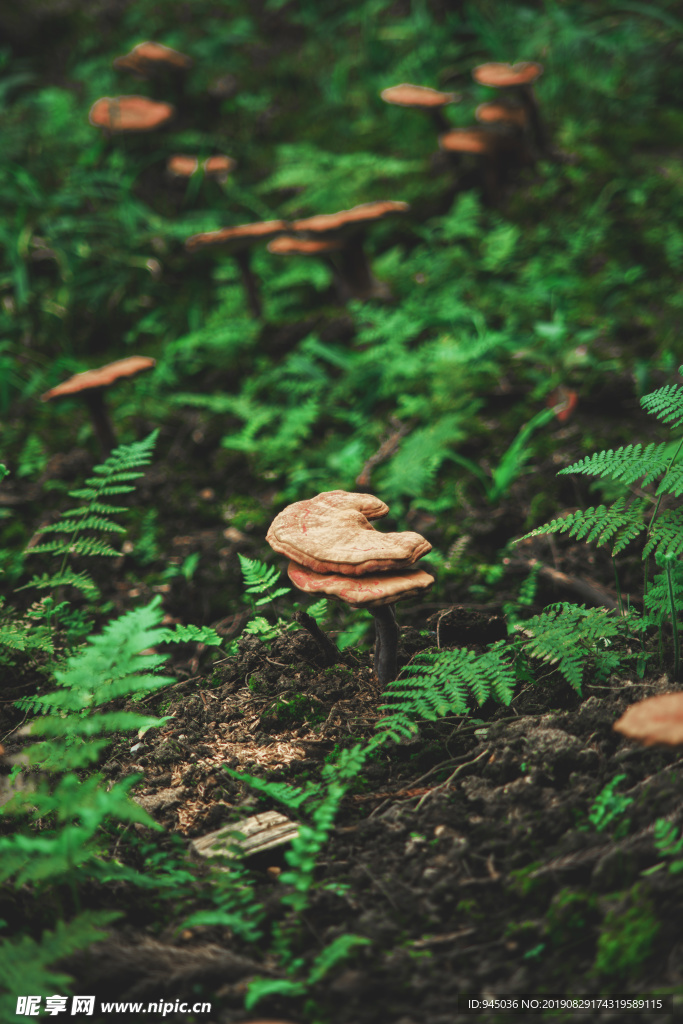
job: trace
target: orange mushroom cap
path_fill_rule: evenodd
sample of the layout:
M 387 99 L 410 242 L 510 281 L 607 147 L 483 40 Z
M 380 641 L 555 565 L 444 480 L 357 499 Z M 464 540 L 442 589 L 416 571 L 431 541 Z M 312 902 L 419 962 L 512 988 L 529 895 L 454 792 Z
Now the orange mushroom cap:
M 472 128 L 470 129 L 454 129 L 439 136 L 439 146 L 442 151 L 449 152 L 476 153 L 490 154 L 494 151 L 498 143 L 496 136 L 492 132 L 482 128 Z
M 189 252 L 208 246 L 219 245 L 225 245 L 235 251 L 241 248 L 246 248 L 255 241 L 269 238 L 287 230 L 289 226 L 285 220 L 270 220 L 199 233 L 189 237 L 184 244 Z
M 197 157 L 185 154 L 175 154 L 167 160 L 167 170 L 173 177 L 189 178 L 199 170 L 199 161 Z M 206 176 L 219 178 L 223 177 L 236 166 L 236 161 L 225 155 L 216 155 L 203 160 L 202 169 Z
M 182 154 L 176 154 L 167 159 L 167 170 L 173 177 L 187 178 L 191 177 L 197 170 L 199 165 L 198 158 L 190 155 Z
M 236 161 L 227 155 L 217 154 L 206 159 L 202 164 L 205 175 L 212 177 L 221 177 L 226 175 L 237 166 Z
M 153 368 L 156 362 L 152 357 L 132 356 L 111 363 L 97 369 L 92 369 L 75 375 L 44 393 L 41 397 L 41 401 L 48 401 L 56 398 L 107 387 L 113 384 L 119 379 L 133 377 L 140 373 Z
M 461 98 L 460 94 L 443 92 L 428 87 L 405 83 L 381 90 L 380 98 L 387 103 L 407 107 L 430 109 L 440 107 L 457 101 Z
M 131 95 L 131 96 L 105 97 L 98 99 L 90 109 L 89 120 L 91 125 L 116 133 L 149 131 L 159 127 L 172 118 L 176 110 L 171 104 L 154 101 L 142 96 Z
M 357 224 L 379 220 L 394 213 L 406 212 L 409 208 L 408 202 L 386 200 L 360 204 L 348 210 L 343 210 L 333 214 L 317 215 L 292 222 L 292 228 L 297 231 L 308 231 L 321 234 L 338 230 L 350 225 Z
M 419 567 L 403 569 L 399 572 L 373 573 L 359 577 L 335 573 L 320 573 L 293 561 L 288 564 L 288 574 L 290 579 L 298 589 L 311 594 L 321 593 L 345 601 L 355 607 L 378 607 L 395 603 L 429 588 L 434 584 L 434 577 Z
M 414 532 L 379 533 L 368 520 L 384 516 L 389 508 L 373 495 L 340 491 L 321 493 L 312 499 L 296 502 L 280 512 L 269 528 L 266 539 L 274 550 L 318 573 L 340 573 L 346 576 L 358 576 L 369 573 L 401 570 L 411 565 L 431 550 L 431 544 L 422 536 Z
M 526 126 L 528 122 L 528 117 L 524 107 L 511 107 L 499 102 L 486 102 L 476 106 L 475 115 L 478 121 L 485 124 L 512 124 L 522 128 Z
M 658 695 L 641 701 L 629 707 L 613 726 L 614 730 L 647 746 L 659 743 L 670 745 L 683 744 L 683 691 Z
M 303 239 L 289 235 L 281 235 L 269 242 L 267 248 L 270 253 L 282 255 L 312 255 L 335 251 L 340 249 L 340 243 L 334 240 L 314 239 Z
M 114 67 L 121 70 L 127 70 L 140 74 L 148 74 L 160 69 L 165 68 L 176 70 L 186 70 L 190 68 L 193 62 L 190 57 L 174 49 L 159 43 L 150 41 L 145 41 L 135 46 L 128 54 L 114 59 Z
M 472 76 L 477 83 L 494 88 L 503 88 L 533 84 L 543 72 L 543 65 L 537 62 L 530 61 L 516 63 L 512 65 L 508 63 L 492 62 L 481 64 L 473 69 Z

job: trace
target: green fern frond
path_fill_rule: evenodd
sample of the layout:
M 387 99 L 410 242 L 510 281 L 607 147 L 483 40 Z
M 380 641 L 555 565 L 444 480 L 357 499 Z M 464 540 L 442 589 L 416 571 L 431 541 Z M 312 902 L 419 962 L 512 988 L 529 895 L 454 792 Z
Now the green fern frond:
M 683 553 L 683 509 L 665 509 L 651 526 L 648 539 L 643 550 L 643 558 L 654 552 L 655 556 L 677 556 Z
M 0 986 L 7 994 L 0 995 L 0 1016 L 7 1020 L 14 1019 L 17 1011 L 17 993 L 55 992 L 68 993 L 72 991 L 73 979 L 62 971 L 57 971 L 53 966 L 77 951 L 86 949 L 106 936 L 104 928 L 120 916 L 120 912 L 102 911 L 85 911 L 69 921 L 58 920 L 54 931 L 45 930 L 38 940 L 28 935 L 0 941 Z
M 27 626 L 15 622 L 0 625 L 0 646 L 19 651 L 34 650 L 40 650 L 50 653 L 54 653 L 54 645 L 50 636 L 44 627 Z
M 36 711 L 45 708 L 66 712 L 81 712 L 120 697 L 152 692 L 172 682 L 172 677 L 157 675 L 156 671 L 164 661 L 164 656 L 156 654 L 140 654 L 163 640 L 166 630 L 159 624 L 161 599 L 157 596 L 149 605 L 132 611 L 107 624 L 101 634 L 90 637 L 85 648 L 68 659 L 65 666 L 54 672 L 60 690 L 34 699 Z M 76 726 L 72 717 L 59 714 L 50 722 L 43 718 L 32 725 L 32 733 L 68 734 Z
M 667 385 L 641 398 L 640 404 L 647 412 L 656 416 L 661 422 L 673 427 L 677 427 L 683 424 L 683 385 Z
M 101 516 L 88 514 L 90 510 L 85 508 L 80 519 L 61 518 L 59 523 L 51 524 L 40 529 L 40 535 L 51 532 L 74 532 L 78 530 L 97 530 L 122 533 L 126 532 L 125 528 Z M 66 513 L 62 513 L 63 518 Z
M 176 624 L 173 630 L 169 629 L 163 630 L 163 639 L 156 642 L 188 642 L 201 643 L 211 646 L 220 646 L 223 641 L 217 632 L 209 627 L 200 627 L 191 624 L 187 625 Z
M 119 514 L 127 511 L 127 506 L 115 506 L 93 501 L 88 505 L 66 510 L 61 514 L 64 518 L 72 516 L 73 517 L 91 514 L 95 515 L 110 515 Z M 74 496 L 76 492 L 69 492 L 70 496 Z M 43 528 L 43 533 L 47 528 Z
M 268 566 L 263 562 L 254 559 L 250 559 L 242 554 L 238 553 L 243 579 L 248 593 L 263 593 L 277 581 L 280 575 L 279 570 L 274 566 Z
M 35 586 L 43 589 L 66 585 L 74 586 L 90 596 L 99 593 L 88 573 L 73 573 L 66 566 L 70 556 L 94 557 L 117 557 L 120 553 L 105 540 L 95 536 L 81 536 L 85 533 L 125 533 L 125 529 L 108 517 L 125 510 L 125 506 L 113 506 L 101 499 L 114 494 L 129 493 L 135 489 L 127 482 L 143 476 L 142 468 L 149 463 L 158 433 L 154 431 L 142 441 L 117 447 L 102 464 L 94 467 L 92 476 L 86 480 L 84 487 L 69 492 L 69 496 L 88 503 L 63 512 L 58 522 L 44 527 L 39 534 L 60 534 L 58 538 L 34 545 L 25 551 L 25 555 L 49 555 L 62 557 L 62 564 L 56 574 L 37 577 L 20 589 Z
M 111 557 L 117 557 L 121 554 L 104 541 L 93 538 L 80 538 L 69 541 L 51 541 L 44 544 L 38 544 L 30 548 L 27 553 L 34 554 L 64 554 L 90 556 L 97 555 Z
M 623 446 L 615 450 L 609 449 L 590 455 L 559 471 L 558 476 L 576 473 L 596 476 L 602 478 L 608 477 L 630 485 L 641 479 L 644 487 L 666 471 L 670 458 L 668 451 L 669 446 L 667 442 L 649 444 L 644 448 L 642 444 Z
M 271 589 L 280 581 L 280 571 L 274 566 L 269 566 L 258 560 L 252 560 L 243 555 L 238 553 L 247 594 L 254 595 L 258 594 L 265 595 L 255 602 L 256 606 L 263 605 L 289 593 L 289 587 L 280 587 L 275 590 Z
M 674 465 L 670 466 L 661 482 L 657 488 L 656 495 L 670 494 L 677 497 L 683 494 L 683 463 L 677 463 Z
M 669 585 L 666 572 L 658 572 L 654 577 L 644 596 L 645 608 L 648 614 L 648 623 L 658 624 L 662 618 L 671 615 L 671 603 Z M 675 611 L 677 617 L 683 617 L 683 563 L 675 562 L 671 567 L 671 583 L 674 597 Z
M 515 676 L 513 667 L 502 651 L 491 650 L 481 655 L 466 648 L 459 648 L 451 651 L 437 651 L 431 650 L 420 652 L 397 680 L 391 683 L 385 695 L 391 701 L 379 708 L 388 714 L 378 723 L 378 728 L 388 733 L 396 740 L 414 733 L 418 720 L 434 721 L 448 714 L 466 714 L 468 710 L 468 695 L 472 695 L 481 706 L 491 695 L 504 704 L 509 704 L 513 695 Z
M 45 573 L 39 576 L 34 575 L 28 583 L 16 589 L 20 591 L 30 588 L 43 589 L 49 589 L 67 585 L 72 586 L 91 598 L 96 598 L 100 593 L 99 589 L 89 575 L 84 571 L 77 573 L 67 568 L 52 575 Z
M 566 533 L 571 537 L 597 543 L 599 546 L 615 538 L 612 554 L 618 553 L 640 533 L 647 528 L 643 520 L 645 510 L 649 508 L 649 503 L 643 499 L 632 499 L 629 505 L 626 498 L 621 497 L 610 507 L 603 505 L 573 512 L 562 518 L 556 519 L 529 532 L 521 540 L 548 533 Z
M 600 661 L 601 676 L 618 664 L 618 656 L 609 650 L 612 639 L 622 634 L 625 625 L 603 608 L 587 608 L 582 605 L 560 603 L 551 606 L 541 614 L 533 617 L 517 627 L 518 634 L 525 638 L 518 643 L 519 650 L 550 665 L 556 665 L 558 670 L 580 696 L 584 671 L 589 660 Z

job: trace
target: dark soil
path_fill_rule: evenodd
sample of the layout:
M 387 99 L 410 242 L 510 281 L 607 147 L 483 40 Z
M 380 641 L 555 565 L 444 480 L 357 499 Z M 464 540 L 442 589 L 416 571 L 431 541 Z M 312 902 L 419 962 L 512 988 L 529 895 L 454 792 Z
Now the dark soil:
M 348 933 L 371 940 L 302 999 L 266 998 L 257 1009 L 271 1018 L 334 1024 L 447 1024 L 455 1019 L 458 994 L 490 998 L 543 994 L 602 995 L 671 993 L 683 984 L 683 949 L 678 922 L 683 908 L 683 876 L 669 872 L 656 850 L 652 830 L 659 817 L 681 827 L 679 751 L 639 748 L 615 735 L 611 725 L 631 702 L 675 687 L 661 668 L 642 680 L 621 675 L 600 686 L 587 679 L 581 697 L 546 666 L 505 708 L 491 701 L 469 715 L 424 724 L 416 737 L 381 752 L 348 792 L 316 870 L 316 883 L 301 922 L 298 952 L 308 962 L 337 936 Z M 331 668 L 309 633 L 290 630 L 268 644 L 243 634 L 237 656 L 209 663 L 206 650 L 189 646 L 169 664 L 179 681 L 137 709 L 173 716 L 166 726 L 141 738 L 117 741 L 102 768 L 111 780 L 141 774 L 135 797 L 165 829 L 161 834 L 136 825 L 140 838 L 177 853 L 193 839 L 261 810 L 283 809 L 224 772 L 222 766 L 295 784 L 317 779 L 326 758 L 373 735 L 383 699 L 367 653 L 348 649 Z M 168 429 L 164 447 L 173 454 L 150 470 L 135 500 L 164 510 L 161 519 L 173 562 L 196 550 L 203 555 L 196 578 L 142 585 L 131 552 L 103 570 L 99 581 L 117 608 L 162 592 L 169 620 L 210 621 L 227 639 L 241 633 L 250 612 L 221 617 L 242 591 L 236 551 L 269 559 L 262 537 L 275 510 L 276 492 L 251 487 L 245 466 L 232 465 L 227 481 L 224 453 L 192 454 L 205 443 L 201 416 Z M 257 944 L 247 945 L 224 927 L 177 928 L 191 906 L 169 919 L 169 908 L 132 907 L 122 894 L 125 920 L 105 942 L 61 965 L 76 978 L 76 990 L 116 999 L 185 999 L 191 991 L 214 1005 L 210 1021 L 238 1024 L 254 1018 L 242 1008 L 247 984 L 255 975 L 279 977 L 278 964 Z M 427 601 L 398 612 L 402 623 L 400 668 L 424 647 L 468 646 L 478 651 L 506 634 L 501 604 L 515 594 L 532 558 L 547 550 L 547 537 L 520 545 L 507 567 L 496 606 Z M 555 574 L 539 578 L 536 612 L 548 601 L 561 599 L 615 605 L 610 558 L 561 538 L 553 547 Z M 283 846 L 250 860 L 259 899 L 274 919 L 282 916 L 278 875 L 285 866 Z M 519 520 L 471 504 L 459 514 L 481 527 L 473 542 L 480 551 L 509 539 Z M 587 818 L 596 796 L 616 775 L 625 775 L 618 791 L 633 802 L 601 832 Z M 13 676 L 0 711 L 7 754 L 17 753 L 11 732 L 23 719 L 11 702 L 35 685 L 35 674 Z M 240 528 L 220 525 L 217 506 L 230 503 L 230 478 L 237 493 L 254 495 L 250 508 L 240 510 Z M 87 456 L 77 454 L 49 468 L 48 475 L 70 482 L 87 472 Z M 35 493 L 17 486 L 5 498 L 41 521 Z M 534 476 L 521 477 L 509 504 L 528 508 Z M 641 562 L 624 560 L 625 584 L 637 590 Z M 586 1021 L 622 1020 L 622 1011 L 600 1010 L 580 1015 Z M 480 1012 L 480 1021 L 516 1019 L 500 1012 Z M 661 1014 L 628 1014 L 628 1020 L 663 1020 Z M 278 603 L 285 620 L 292 619 L 287 600 Z

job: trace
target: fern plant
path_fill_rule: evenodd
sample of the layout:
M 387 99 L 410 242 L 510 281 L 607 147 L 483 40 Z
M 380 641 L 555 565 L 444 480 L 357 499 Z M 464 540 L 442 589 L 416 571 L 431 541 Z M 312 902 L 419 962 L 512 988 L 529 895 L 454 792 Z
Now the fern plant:
M 683 493 L 683 438 L 677 441 L 628 445 L 595 453 L 560 471 L 560 475 L 578 473 L 616 481 L 628 487 L 639 486 L 639 494 L 619 497 L 611 504 L 580 510 L 535 528 L 522 539 L 548 533 L 561 533 L 601 545 L 610 543 L 613 558 L 639 537 L 643 540 L 642 558 L 645 562 L 644 589 L 647 608 L 649 555 L 653 555 L 664 572 L 655 578 L 655 594 L 648 604 L 652 615 L 643 625 L 660 620 L 665 603 L 672 623 L 674 638 L 674 676 L 680 676 L 680 663 L 677 616 L 682 609 L 676 595 L 673 566 L 683 551 L 683 507 L 662 507 L 666 496 L 677 498 Z M 676 430 L 683 425 L 683 385 L 668 385 L 641 398 L 641 406 L 669 428 Z
M 289 594 L 289 588 L 278 586 L 280 570 L 256 559 L 250 559 L 238 552 L 245 588 L 245 599 L 252 609 L 270 604 L 279 597 Z M 274 626 L 265 616 L 255 615 L 244 628 L 244 633 L 257 636 L 266 643 L 274 639 L 285 630 L 297 629 L 297 625 L 293 622 L 287 623 L 279 616 Z M 322 598 L 307 609 L 307 613 L 317 622 L 321 621 L 327 613 L 327 600 Z
M 337 964 L 346 958 L 355 947 L 368 944 L 369 940 L 360 936 L 346 934 L 335 939 L 320 952 L 308 969 L 294 949 L 302 915 L 307 907 L 314 884 L 317 857 L 332 830 L 340 804 L 350 784 L 360 773 L 368 757 L 379 743 L 375 740 L 364 746 L 360 744 L 342 751 L 336 763 L 323 766 L 321 783 L 308 782 L 302 787 L 250 777 L 226 767 L 225 771 L 233 777 L 246 782 L 252 788 L 299 814 L 303 811 L 309 820 L 299 825 L 298 832 L 285 856 L 289 869 L 280 875 L 279 882 L 289 888 L 281 897 L 281 902 L 289 911 L 284 921 L 276 923 L 273 930 L 273 951 L 284 967 L 287 976 L 283 978 L 255 978 L 250 982 L 244 1006 L 249 1009 L 266 996 L 278 994 L 293 997 L 305 994 L 309 987 L 319 981 Z
M 99 591 L 91 576 L 85 571 L 76 572 L 68 566 L 71 555 L 116 557 L 120 554 L 101 534 L 125 533 L 125 528 L 110 518 L 127 510 L 125 506 L 111 504 L 109 499 L 134 491 L 131 482 L 143 475 L 142 468 L 149 464 L 158 434 L 157 429 L 141 441 L 117 447 L 103 463 L 95 467 L 91 476 L 82 488 L 69 492 L 69 496 L 83 502 L 78 506 L 64 511 L 58 522 L 41 528 L 40 535 L 53 534 L 58 536 L 28 548 L 24 555 L 48 554 L 62 559 L 57 572 L 36 575 L 19 590 L 35 587 L 40 590 L 51 589 L 67 585 L 74 587 L 90 598 L 97 598 Z
M 605 680 L 621 663 L 622 655 L 612 647 L 615 638 L 627 635 L 630 624 L 614 617 L 604 608 L 593 608 L 561 602 L 550 606 L 540 614 L 533 617 L 516 626 L 518 635 L 514 645 L 527 656 L 554 666 L 580 696 L 585 668 L 590 663 L 594 678 L 598 681 Z
M 76 895 L 84 878 L 124 881 L 146 887 L 157 885 L 156 881 L 114 860 L 108 853 L 108 841 L 103 832 L 104 825 L 140 823 L 155 829 L 161 828 L 128 794 L 139 778 L 133 775 L 108 787 L 100 774 L 85 774 L 84 770 L 99 758 L 115 732 L 147 730 L 168 720 L 104 707 L 117 699 L 152 693 L 174 680 L 159 673 L 165 656 L 144 651 L 169 638 L 162 624 L 161 598 L 157 597 L 147 606 L 128 613 L 111 622 L 80 651 L 70 656 L 54 673 L 58 688 L 52 693 L 16 702 L 21 709 L 36 715 L 28 730 L 37 741 L 23 751 L 28 767 L 21 772 L 25 782 L 0 809 L 0 817 L 29 823 L 0 838 L 0 882 L 12 881 L 15 887 L 30 888 L 35 895 L 43 894 L 47 903 L 59 894 L 58 886 L 68 886 Z M 101 935 L 94 930 L 119 915 L 104 910 L 97 914 L 82 914 L 65 924 L 59 924 L 55 933 L 45 932 L 39 941 L 26 936 L 0 942 L 0 983 L 16 991 L 19 981 L 26 991 L 66 987 L 66 979 L 49 968 L 70 949 L 84 948 Z M 34 966 L 25 965 L 8 980 L 9 966 L 26 961 Z
M 481 655 L 466 648 L 458 648 L 451 651 L 426 650 L 419 653 L 397 680 L 393 681 L 385 692 L 389 702 L 380 706 L 386 713 L 378 724 L 379 733 L 382 737 L 399 741 L 415 733 L 420 720 L 434 721 L 448 714 L 466 714 L 473 698 L 480 706 L 492 695 L 507 706 L 512 699 L 516 678 L 515 669 L 509 656 L 501 649 L 490 650 Z

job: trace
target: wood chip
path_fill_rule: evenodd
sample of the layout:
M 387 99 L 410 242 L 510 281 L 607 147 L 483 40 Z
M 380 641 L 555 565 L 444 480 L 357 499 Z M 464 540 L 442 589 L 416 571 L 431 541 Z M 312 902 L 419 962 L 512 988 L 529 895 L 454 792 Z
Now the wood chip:
M 231 859 L 238 857 L 247 857 L 289 843 L 298 833 L 298 825 L 276 811 L 267 811 L 240 820 L 192 841 L 189 846 L 193 854 L 203 858 L 220 857 Z M 245 838 L 235 834 L 240 832 Z

